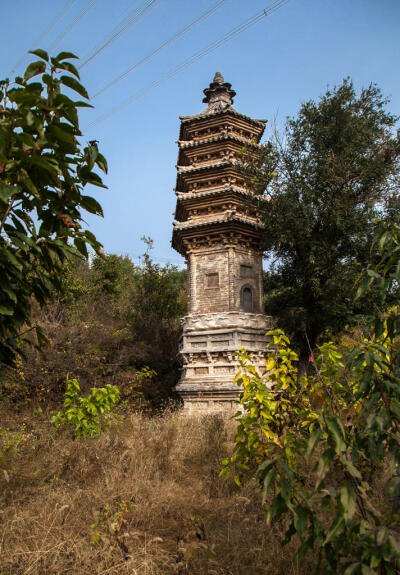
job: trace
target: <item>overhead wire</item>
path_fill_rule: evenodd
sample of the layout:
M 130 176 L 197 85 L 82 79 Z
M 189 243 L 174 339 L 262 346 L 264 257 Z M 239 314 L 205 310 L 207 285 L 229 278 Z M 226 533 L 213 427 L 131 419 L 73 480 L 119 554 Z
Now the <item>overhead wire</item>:
M 114 42 L 127 30 L 133 26 L 150 10 L 162 1 L 160 0 L 146 0 L 126 16 L 113 30 L 106 38 L 102 40 L 82 62 L 79 66 L 79 69 L 82 69 Z
M 196 53 L 174 68 L 170 70 L 157 80 L 151 83 L 142 89 L 136 92 L 88 124 L 85 129 L 90 129 L 94 126 L 107 119 L 114 114 L 126 107 L 133 102 L 141 98 L 152 90 L 158 87 L 171 78 L 192 65 L 200 59 L 214 51 L 225 43 L 236 37 L 290 2 L 290 0 L 276 0 L 270 7 L 262 10 L 223 36 Z
M 40 35 L 34 43 L 34 47 L 39 48 L 41 43 L 45 38 L 65 15 L 76 1 L 77 0 L 68 0 L 64 6 L 61 10 Z M 14 73 L 23 63 L 27 57 L 27 53 L 26 52 L 16 64 L 10 72 L 10 75 Z
M 49 51 L 51 51 L 67 37 L 73 29 L 84 17 L 98 2 L 100 0 L 89 0 L 87 3 L 79 13 L 74 19 L 66 28 L 53 42 L 49 48 Z
M 124 79 L 135 70 L 150 60 L 168 46 L 177 40 L 198 24 L 210 16 L 229 0 L 218 0 L 218 1 L 192 21 L 163 42 L 156 48 L 132 65 L 125 71 L 104 86 L 92 96 L 92 100 L 102 94 L 122 80 Z

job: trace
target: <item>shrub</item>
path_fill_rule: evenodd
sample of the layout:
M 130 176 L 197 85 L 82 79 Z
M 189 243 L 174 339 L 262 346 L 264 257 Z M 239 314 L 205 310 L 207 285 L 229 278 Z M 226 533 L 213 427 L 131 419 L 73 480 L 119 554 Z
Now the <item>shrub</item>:
M 66 393 L 65 391 L 63 410 L 58 412 L 52 417 L 51 421 L 54 426 L 58 428 L 62 426 L 68 427 L 72 432 L 74 439 L 98 436 L 106 415 L 110 413 L 118 399 L 119 395 L 119 391 L 117 387 L 109 384 L 102 388 L 92 388 L 89 397 L 82 397 L 79 395 L 80 389 L 77 379 L 67 380 Z

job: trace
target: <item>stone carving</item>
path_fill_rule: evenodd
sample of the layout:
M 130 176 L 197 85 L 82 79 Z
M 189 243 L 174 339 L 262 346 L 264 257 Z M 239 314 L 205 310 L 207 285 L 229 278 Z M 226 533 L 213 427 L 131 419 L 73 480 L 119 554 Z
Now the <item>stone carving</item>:
M 273 322 L 271 317 L 263 314 L 251 314 L 240 312 L 216 312 L 214 313 L 189 315 L 182 318 L 183 331 L 186 332 L 202 330 L 209 330 L 213 329 L 238 327 L 247 328 L 269 331 L 273 326 Z

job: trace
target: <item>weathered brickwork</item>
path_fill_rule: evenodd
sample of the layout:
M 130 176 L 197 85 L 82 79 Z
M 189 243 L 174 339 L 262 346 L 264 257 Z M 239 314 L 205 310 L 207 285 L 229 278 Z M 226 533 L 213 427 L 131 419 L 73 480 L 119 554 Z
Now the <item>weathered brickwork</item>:
M 240 311 L 242 308 L 240 296 L 244 287 L 248 286 L 252 290 L 253 298 L 253 313 L 263 313 L 262 266 L 262 255 L 251 250 L 243 250 L 221 246 L 213 250 L 193 252 L 188 255 L 190 275 L 189 292 L 189 313 L 196 313 Z
M 263 314 L 262 255 L 259 244 L 263 228 L 260 205 L 265 198 L 255 197 L 247 187 L 238 163 L 243 145 L 250 151 L 256 147 L 264 131 L 266 121 L 252 119 L 237 112 L 232 105 L 235 93 L 218 72 L 214 80 L 204 92 L 207 108 L 198 115 L 181 118 L 176 190 L 177 202 L 172 243 L 173 247 L 186 258 L 188 269 L 188 316 L 183 319 L 183 333 L 180 348 L 182 374 L 177 390 L 183 399 L 186 412 L 210 411 L 231 406 L 239 390 L 231 383 L 239 365 L 233 353 L 242 346 L 252 353 L 256 367 L 261 371 L 265 368 L 265 333 L 271 326 L 271 319 Z

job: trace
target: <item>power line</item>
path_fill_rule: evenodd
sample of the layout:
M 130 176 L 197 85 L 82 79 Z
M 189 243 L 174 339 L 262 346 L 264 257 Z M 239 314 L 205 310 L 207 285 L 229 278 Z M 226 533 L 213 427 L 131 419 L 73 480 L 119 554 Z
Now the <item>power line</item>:
M 208 9 L 199 16 L 163 42 L 156 48 L 148 54 L 128 68 L 127 70 L 115 78 L 98 91 L 92 98 L 93 99 L 97 97 L 126 77 L 135 70 L 147 62 L 168 46 L 174 42 L 202 21 L 210 16 L 225 3 L 229 0 L 218 0 L 212 7 Z
M 142 97 L 150 91 L 158 87 L 166 81 L 192 65 L 203 57 L 214 51 L 225 43 L 239 35 L 288 3 L 291 0 L 277 0 L 268 8 L 263 10 L 226 34 L 221 38 L 208 45 L 206 48 L 197 52 L 192 56 L 174 68 L 169 71 L 160 78 L 132 95 L 87 125 L 85 130 L 89 129 L 107 119 L 112 115 Z
M 41 43 L 44 39 L 52 30 L 65 15 L 70 9 L 76 0 L 69 0 L 62 9 L 50 23 L 47 27 L 36 40 L 34 44 L 35 48 L 40 46 Z M 25 53 L 13 68 L 10 72 L 10 76 L 21 66 L 27 57 L 27 54 Z
M 98 44 L 96 48 L 83 60 L 79 67 L 81 69 L 94 59 L 128 29 L 135 25 L 146 13 L 157 5 L 162 0 L 145 0 L 140 6 L 133 11 L 129 13 L 127 17 L 117 25 L 108 37 Z
M 89 0 L 89 1 L 64 31 L 64 32 L 59 35 L 51 45 L 49 48 L 49 51 L 52 51 L 71 31 L 89 11 L 97 4 L 99 0 Z

